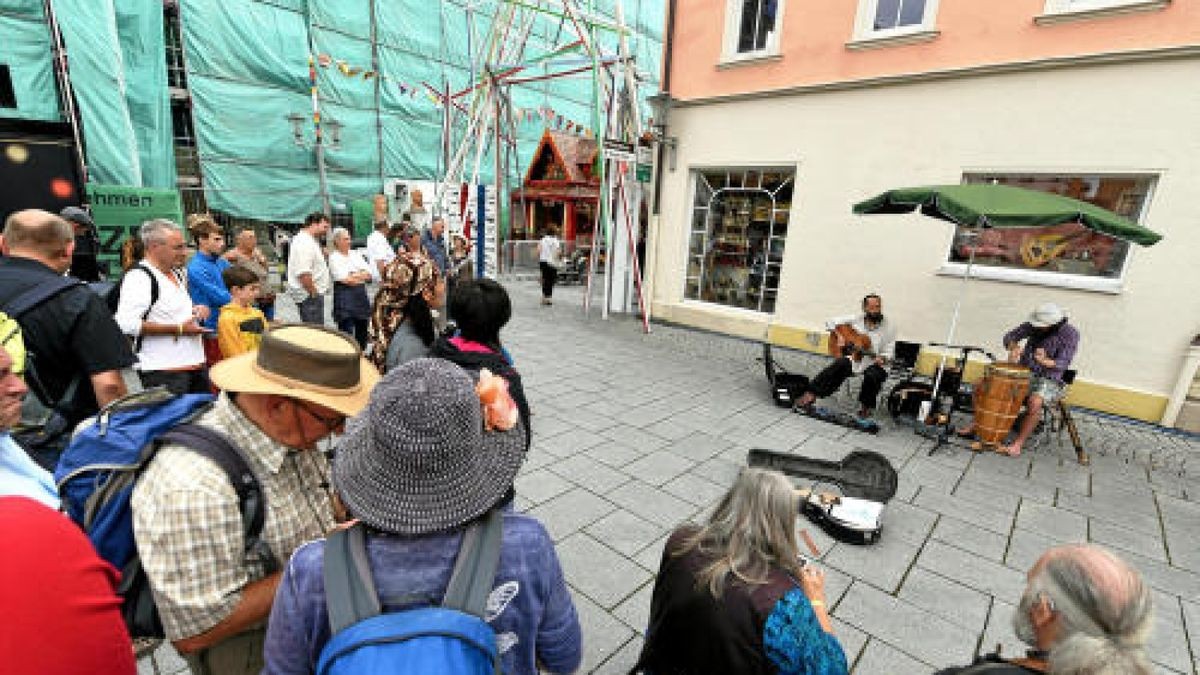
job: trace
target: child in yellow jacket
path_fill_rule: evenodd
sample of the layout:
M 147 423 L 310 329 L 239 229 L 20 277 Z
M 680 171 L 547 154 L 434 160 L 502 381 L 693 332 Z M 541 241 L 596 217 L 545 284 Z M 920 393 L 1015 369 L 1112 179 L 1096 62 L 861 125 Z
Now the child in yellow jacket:
M 256 274 L 243 267 L 233 266 L 222 271 L 222 278 L 231 295 L 231 302 L 221 308 L 217 329 L 219 347 L 223 357 L 227 358 L 260 348 L 263 333 L 267 330 L 267 321 L 263 312 L 253 305 L 261 290 L 261 285 Z

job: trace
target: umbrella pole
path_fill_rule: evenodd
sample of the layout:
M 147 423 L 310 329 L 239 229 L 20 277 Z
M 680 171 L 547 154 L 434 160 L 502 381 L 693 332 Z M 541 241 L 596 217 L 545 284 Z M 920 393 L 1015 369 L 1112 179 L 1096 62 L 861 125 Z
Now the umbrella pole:
M 939 390 L 948 356 L 947 350 L 953 343 L 962 304 L 968 289 L 967 284 L 971 276 L 975 254 L 975 246 L 972 246 L 968 260 L 967 268 L 962 280 L 961 289 L 955 305 L 946 341 L 946 346 L 943 350 L 934 382 L 931 401 L 939 401 Z M 949 414 L 946 419 L 949 420 Z

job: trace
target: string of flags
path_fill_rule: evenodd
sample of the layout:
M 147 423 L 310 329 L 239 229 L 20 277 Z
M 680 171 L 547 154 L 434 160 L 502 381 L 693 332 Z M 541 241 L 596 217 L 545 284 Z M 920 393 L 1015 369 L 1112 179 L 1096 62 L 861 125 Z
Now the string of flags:
M 394 84 L 401 95 L 415 100 L 422 99 L 439 108 L 445 105 L 446 95 L 427 83 L 415 84 L 366 68 L 355 65 L 327 54 L 322 53 L 310 58 L 310 68 L 314 65 L 326 70 L 333 68 L 345 77 L 361 79 L 367 81 L 377 78 L 382 82 L 386 81 Z M 534 108 L 513 107 L 512 114 L 516 124 L 534 124 L 550 127 L 590 138 L 594 136 L 593 130 L 588 126 L 562 114 L 549 105 L 544 105 Z

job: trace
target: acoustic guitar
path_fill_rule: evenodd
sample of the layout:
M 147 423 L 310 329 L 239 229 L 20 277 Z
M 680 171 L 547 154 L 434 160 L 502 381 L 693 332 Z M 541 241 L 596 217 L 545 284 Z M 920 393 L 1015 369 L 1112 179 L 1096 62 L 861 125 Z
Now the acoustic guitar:
M 828 344 L 828 353 L 835 357 L 847 356 L 856 361 L 860 361 L 865 356 L 874 356 L 870 337 L 856 330 L 849 323 L 842 323 L 831 329 Z

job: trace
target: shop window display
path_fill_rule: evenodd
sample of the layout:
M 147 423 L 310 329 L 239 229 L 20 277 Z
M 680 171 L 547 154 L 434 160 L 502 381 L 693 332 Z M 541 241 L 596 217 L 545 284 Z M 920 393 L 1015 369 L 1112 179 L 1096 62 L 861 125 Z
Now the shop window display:
M 958 228 L 947 259 L 952 263 L 967 263 L 973 248 L 976 266 L 1013 269 L 1042 274 L 1118 279 L 1122 276 L 1129 250 L 1128 243 L 1091 231 L 1074 222 L 1045 227 L 1032 228 L 986 229 L 973 239 L 966 228 Z M 1142 175 L 998 174 L 969 174 L 964 177 L 965 183 L 997 183 L 1063 195 L 1101 207 L 1140 223 L 1153 183 L 1153 177 Z
M 794 185 L 794 172 L 789 170 L 744 168 L 740 169 L 708 169 L 695 171 L 695 189 L 685 285 L 685 298 L 769 313 L 774 311 L 785 245 Z

